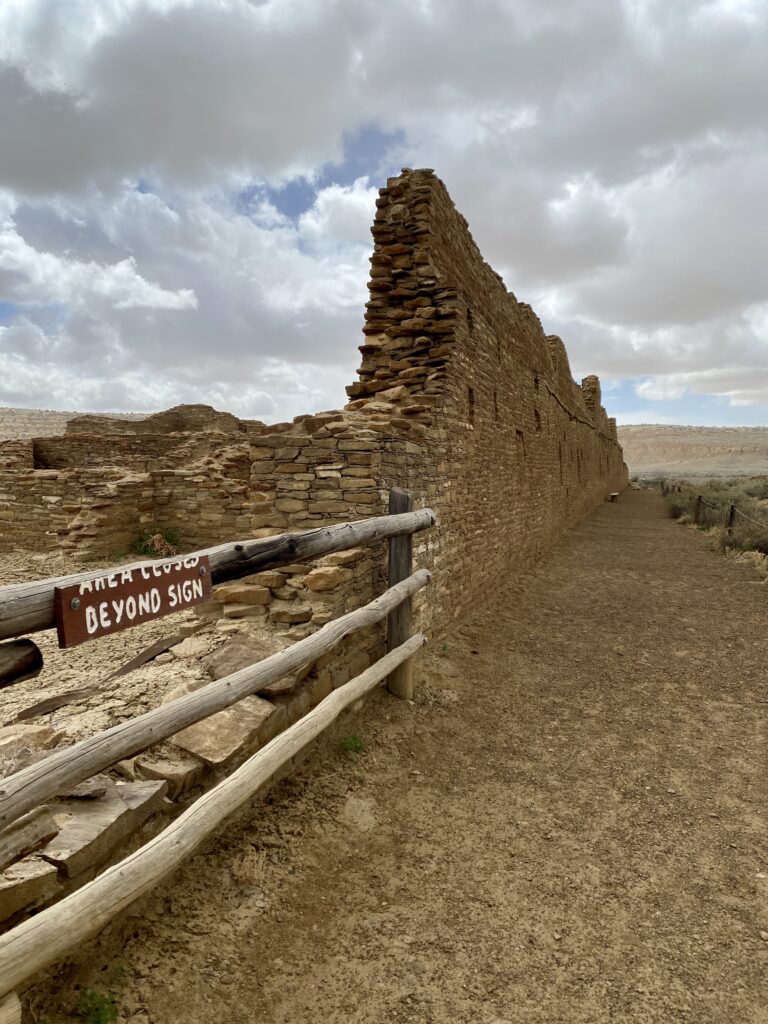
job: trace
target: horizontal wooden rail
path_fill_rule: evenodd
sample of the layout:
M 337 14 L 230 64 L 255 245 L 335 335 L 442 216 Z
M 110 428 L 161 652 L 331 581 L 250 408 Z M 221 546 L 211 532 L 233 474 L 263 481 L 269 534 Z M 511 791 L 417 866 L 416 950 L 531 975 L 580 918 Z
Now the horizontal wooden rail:
M 199 799 L 153 840 L 74 893 L 0 937 L 0 999 L 37 973 L 95 935 L 125 908 L 168 876 L 237 809 L 249 801 L 274 774 L 332 723 L 343 710 L 372 690 L 402 663 L 414 655 L 426 641 L 421 634 L 412 637 L 357 677 L 340 687 L 290 728 L 271 741 L 222 782 Z
M 381 621 L 395 608 L 429 583 L 432 575 L 426 570 L 419 570 L 365 606 L 328 623 L 315 633 L 272 656 L 94 736 L 90 737 L 0 780 L 0 829 L 72 786 L 125 758 L 131 756 L 205 718 L 232 705 L 269 684 L 315 661 L 348 635 Z
M 119 565 L 120 570 L 177 563 L 180 557 L 209 556 L 213 583 L 226 582 L 261 571 L 388 538 L 421 531 L 434 525 L 436 518 L 432 510 L 427 508 L 401 515 L 375 517 L 359 521 L 253 540 L 223 544 L 172 558 Z M 0 640 L 55 627 L 54 602 L 54 589 L 103 576 L 109 570 L 105 569 L 9 586 L 0 588 Z

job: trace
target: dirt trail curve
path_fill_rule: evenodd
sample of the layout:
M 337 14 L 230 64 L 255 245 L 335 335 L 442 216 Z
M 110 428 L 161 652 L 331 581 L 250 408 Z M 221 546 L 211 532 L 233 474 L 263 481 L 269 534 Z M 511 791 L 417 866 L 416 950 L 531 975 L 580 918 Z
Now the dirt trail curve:
M 420 663 L 419 697 L 412 708 L 382 694 L 328 738 L 299 776 L 280 785 L 270 803 L 255 805 L 121 925 L 89 948 L 87 966 L 77 964 L 34 992 L 33 1009 L 53 1022 L 76 1000 L 75 985 L 115 990 L 122 1018 L 138 1024 L 219 1024 L 223 1021 L 362 1024 L 442 1024 L 634 1022 L 768 1022 L 768 851 L 766 839 L 766 687 L 768 592 L 750 571 L 710 550 L 704 537 L 668 521 L 656 494 L 632 492 L 600 509 L 534 571 L 516 581 Z M 337 741 L 353 732 L 366 741 L 365 753 L 343 753 Z

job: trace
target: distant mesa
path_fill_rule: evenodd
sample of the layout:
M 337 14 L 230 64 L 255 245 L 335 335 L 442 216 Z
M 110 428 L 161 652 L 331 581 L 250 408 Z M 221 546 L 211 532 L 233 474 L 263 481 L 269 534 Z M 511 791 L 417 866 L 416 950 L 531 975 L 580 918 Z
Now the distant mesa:
M 645 424 L 618 427 L 618 436 L 631 475 L 643 478 L 666 477 L 689 479 L 725 478 L 739 476 L 768 476 L 768 427 L 707 427 Z

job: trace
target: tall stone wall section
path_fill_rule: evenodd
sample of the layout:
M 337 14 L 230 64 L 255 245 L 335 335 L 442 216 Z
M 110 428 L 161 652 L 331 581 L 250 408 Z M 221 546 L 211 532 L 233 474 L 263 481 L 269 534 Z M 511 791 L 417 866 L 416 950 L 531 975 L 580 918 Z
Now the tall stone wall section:
M 430 171 L 405 172 L 381 190 L 373 232 L 375 245 L 359 382 L 348 389 L 356 413 L 400 424 L 418 422 L 424 429 L 404 443 L 385 439 L 385 482 L 405 485 L 440 514 L 440 524 L 422 558 L 435 569 L 436 584 L 428 599 L 436 625 L 464 613 L 475 601 L 484 601 L 514 568 L 528 565 L 550 548 L 564 532 L 610 493 L 626 486 L 626 472 L 614 425 L 601 406 L 598 378 L 588 376 L 581 387 L 572 380 L 565 348 L 559 338 L 545 335 L 531 307 L 518 302 L 484 260 L 442 183 Z

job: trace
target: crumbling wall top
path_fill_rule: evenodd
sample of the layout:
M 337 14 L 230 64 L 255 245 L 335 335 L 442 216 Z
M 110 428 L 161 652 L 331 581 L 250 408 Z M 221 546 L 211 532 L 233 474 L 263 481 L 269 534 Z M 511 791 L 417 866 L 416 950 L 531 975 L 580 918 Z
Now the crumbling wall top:
M 195 432 L 240 433 L 247 432 L 249 426 L 232 414 L 219 411 L 206 404 L 182 404 L 144 418 L 130 418 L 122 419 L 114 416 L 88 415 L 75 417 L 67 422 L 66 434 L 89 434 L 102 435 L 129 434 L 161 434 Z M 250 421 L 251 425 L 263 428 L 264 424 L 259 421 Z

